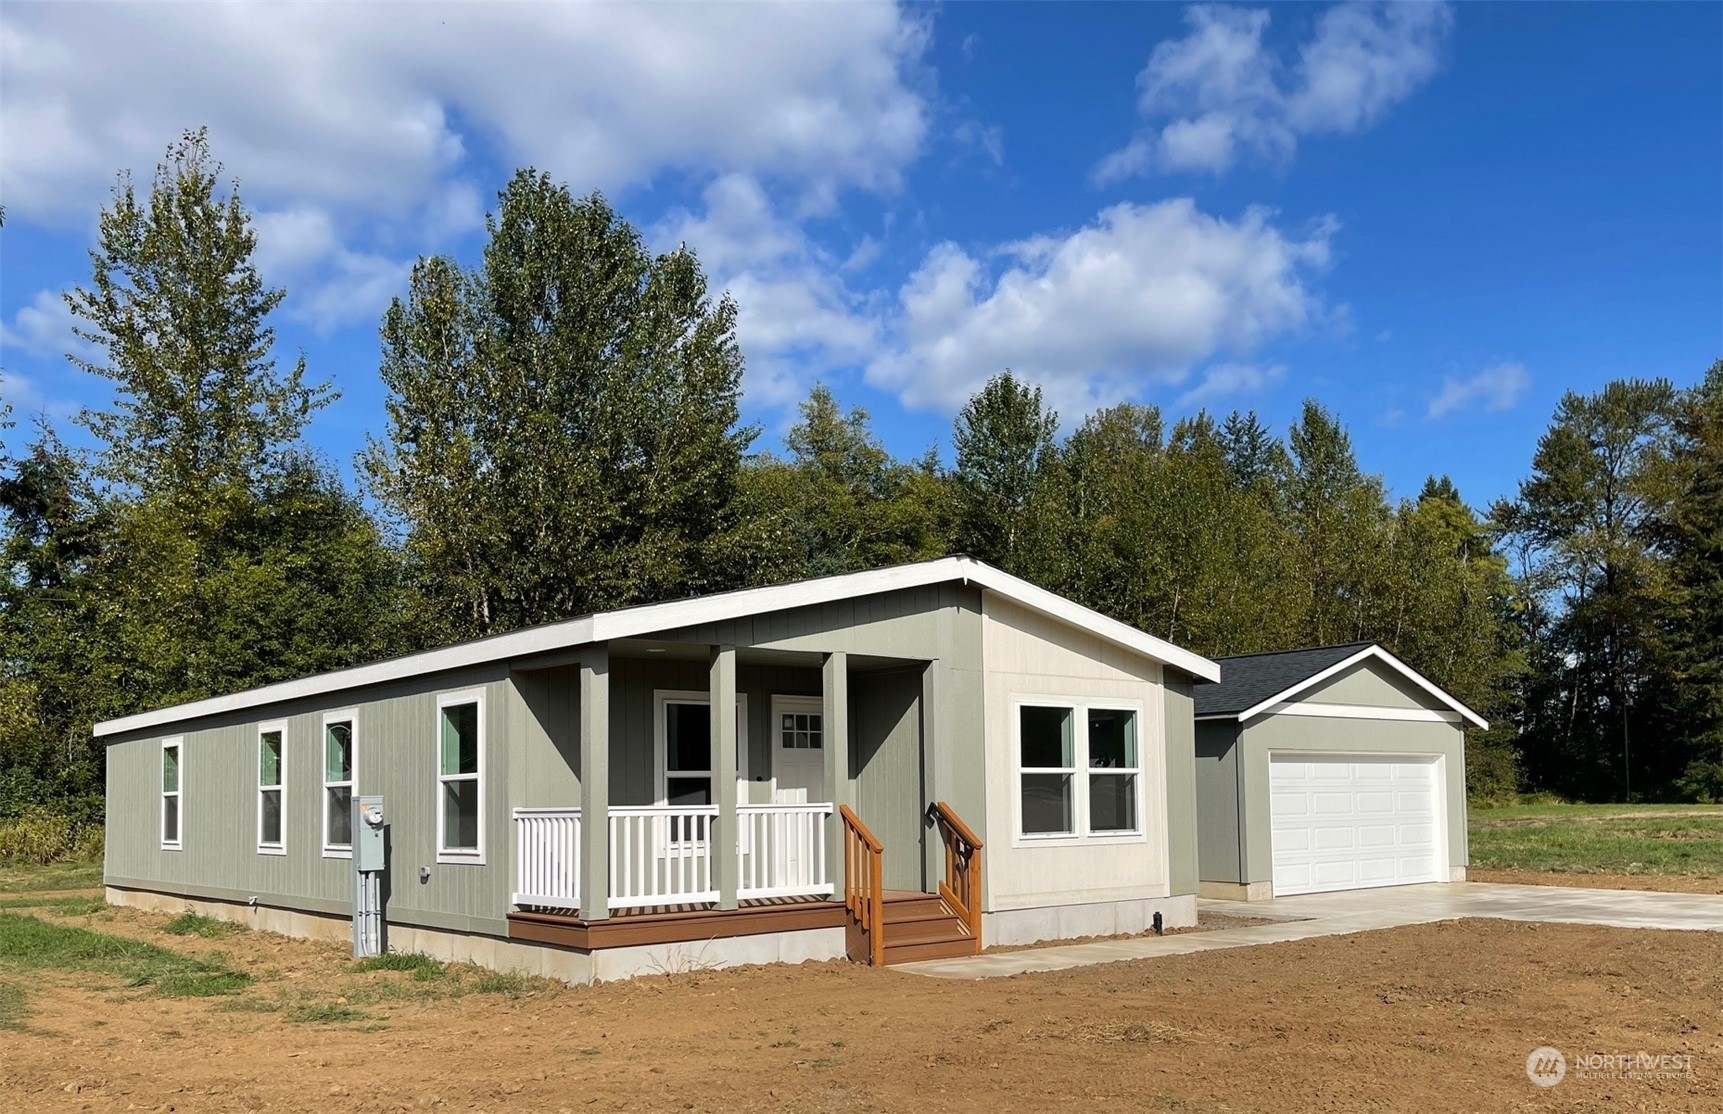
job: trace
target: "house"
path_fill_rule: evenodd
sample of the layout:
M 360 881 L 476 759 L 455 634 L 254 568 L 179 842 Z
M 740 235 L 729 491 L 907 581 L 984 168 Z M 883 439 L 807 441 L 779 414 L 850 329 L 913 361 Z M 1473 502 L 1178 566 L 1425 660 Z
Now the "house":
M 1220 677 L 1216 664 L 964 556 L 601 613 L 408 656 L 115 719 L 95 728 L 108 745 L 107 893 L 110 903 L 205 913 L 292 935 L 346 937 L 354 910 L 354 837 L 376 823 L 387 860 L 380 884 L 389 947 L 581 982 L 699 966 L 849 957 L 876 963 L 973 953 L 983 946 L 1194 924 L 1199 860 L 1193 687 Z M 379 806 L 366 820 L 355 815 L 357 797 Z
M 1202 896 L 1252 900 L 1303 893 L 1427 882 L 1464 881 L 1467 858 L 1464 729 L 1489 727 L 1477 714 L 1377 644 L 1358 643 L 1220 659 L 1221 681 L 1195 690 L 1200 883 Z

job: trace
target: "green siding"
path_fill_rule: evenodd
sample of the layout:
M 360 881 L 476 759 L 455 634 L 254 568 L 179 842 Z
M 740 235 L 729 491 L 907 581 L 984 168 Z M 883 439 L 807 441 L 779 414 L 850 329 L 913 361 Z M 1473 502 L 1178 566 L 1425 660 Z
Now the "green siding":
M 1209 721 L 1195 723 L 1196 776 L 1195 781 L 1199 880 L 1235 883 L 1243 882 L 1240 848 L 1238 748 L 1239 727 L 1236 721 Z
M 1168 846 L 1169 850 L 1169 885 L 1172 896 L 1196 892 L 1198 879 L 1198 824 L 1196 814 L 1196 763 L 1192 683 L 1169 677 L 1164 686 Z
M 921 730 L 922 670 L 851 674 L 849 682 L 852 727 L 851 765 L 857 814 L 885 847 L 884 878 L 888 888 L 915 890 L 923 889 L 923 815 Z
M 383 794 L 388 819 L 392 892 L 388 895 L 391 920 L 478 931 L 503 931 L 509 893 L 510 833 L 508 789 L 509 729 L 514 694 L 503 667 L 487 667 L 357 691 L 341 700 L 272 708 L 264 714 L 117 742 L 108 749 L 108 849 L 105 871 L 109 884 L 257 899 L 262 903 L 337 912 L 350 908 L 351 860 L 322 855 L 322 721 L 324 710 L 356 710 L 356 794 Z M 436 863 L 437 695 L 467 689 L 481 690 L 485 699 L 484 865 Z M 286 855 L 262 855 L 256 851 L 256 774 L 258 725 L 286 721 Z M 182 851 L 161 851 L 158 824 L 161 739 L 182 735 Z M 429 880 L 419 882 L 420 867 L 430 868 Z
M 1299 701 L 1315 703 L 1346 704 L 1375 707 L 1391 707 L 1409 709 L 1427 708 L 1447 711 L 1447 706 L 1435 700 L 1382 662 L 1372 660 L 1361 663 L 1325 682 L 1317 688 L 1296 697 Z

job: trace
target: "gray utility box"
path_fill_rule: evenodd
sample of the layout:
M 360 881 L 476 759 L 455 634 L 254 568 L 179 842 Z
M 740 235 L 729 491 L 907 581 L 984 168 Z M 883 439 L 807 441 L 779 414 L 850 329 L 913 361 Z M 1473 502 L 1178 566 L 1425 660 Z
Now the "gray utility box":
M 383 905 L 384 875 L 387 868 L 387 822 L 382 796 L 357 796 L 352 801 L 352 856 L 354 884 L 353 895 L 353 950 L 355 957 L 378 956 L 386 949 L 385 929 L 386 919 Z

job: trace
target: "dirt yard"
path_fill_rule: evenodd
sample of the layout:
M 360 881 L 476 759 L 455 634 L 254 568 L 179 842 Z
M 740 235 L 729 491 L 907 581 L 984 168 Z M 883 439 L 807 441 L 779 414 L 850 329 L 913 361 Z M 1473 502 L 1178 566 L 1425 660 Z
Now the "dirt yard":
M 45 910 L 32 916 L 149 943 L 248 973 L 254 981 L 234 995 L 168 998 L 87 972 L 42 969 L 27 977 L 23 1018 L 0 1030 L 0 1109 L 229 1111 L 946 1110 L 1411 1111 L 1723 1110 L 1723 935 L 1469 921 L 972 983 L 953 983 L 839 963 L 672 975 L 586 989 L 490 976 L 469 968 L 357 972 L 340 947 L 256 934 L 167 935 L 165 915 Z M 1595 1081 L 1570 1077 L 1547 1092 L 1531 1085 L 1523 1069 L 1528 1052 L 1547 1043 L 1568 1053 L 1640 1051 L 1692 1056 L 1692 1081 Z
M 1472 868 L 1468 870 L 1468 881 L 1587 888 L 1654 891 L 1673 893 L 1723 894 L 1723 877 L 1712 875 L 1670 875 L 1628 874 Z

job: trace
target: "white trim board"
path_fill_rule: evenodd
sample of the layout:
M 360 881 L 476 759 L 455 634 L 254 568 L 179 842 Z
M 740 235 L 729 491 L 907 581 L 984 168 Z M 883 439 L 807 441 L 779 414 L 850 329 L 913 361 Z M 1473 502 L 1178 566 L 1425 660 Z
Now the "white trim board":
M 634 637 L 841 600 L 956 581 L 994 591 L 1031 610 L 1087 632 L 1154 661 L 1211 682 L 1221 680 L 1219 664 L 1087 608 L 965 555 L 930 561 L 600 613 L 371 664 L 112 719 L 95 725 L 93 735 L 104 737 L 408 678 L 606 641 Z
M 1199 721 L 1245 721 L 1264 714 L 1287 714 L 1290 707 L 1319 707 L 1324 709 L 1358 707 L 1345 705 L 1313 705 L 1293 699 L 1357 664 L 1369 660 L 1381 661 L 1426 693 L 1452 710 L 1456 717 L 1452 722 L 1464 721 L 1486 731 L 1490 724 L 1475 712 L 1380 646 L 1371 645 L 1341 661 L 1237 713 L 1210 714 L 1196 717 Z M 1362 718 L 1395 719 L 1424 719 L 1422 715 L 1381 714 L 1388 712 L 1414 712 L 1419 710 L 1368 708 Z M 1289 714 L 1349 716 L 1349 712 L 1294 712 Z
M 1458 712 L 1390 707 L 1332 704 L 1304 702 L 1277 705 L 1267 710 L 1266 714 L 1314 717 L 1427 722 L 1462 723 L 1462 717 Z

